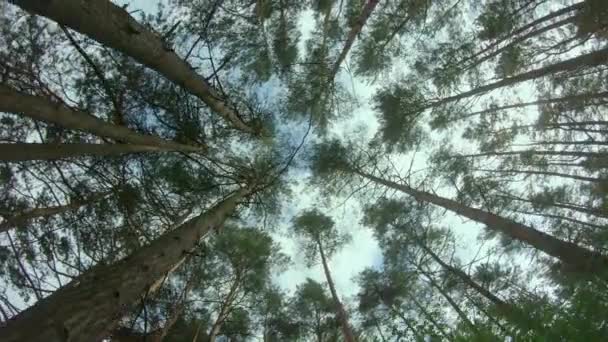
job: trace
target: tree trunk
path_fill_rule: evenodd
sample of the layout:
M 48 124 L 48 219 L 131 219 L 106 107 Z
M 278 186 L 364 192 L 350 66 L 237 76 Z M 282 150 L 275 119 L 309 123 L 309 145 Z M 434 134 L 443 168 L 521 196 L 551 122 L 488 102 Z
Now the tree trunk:
M 380 0 L 368 0 L 363 8 L 361 13 L 356 22 L 351 28 L 344 46 L 338 58 L 334 64 L 330 75 L 330 79 L 333 80 L 337 74 L 341 64 L 342 64 L 351 48 L 354 42 L 364 26 L 368 19 Z
M 439 292 L 448 302 L 463 322 L 467 323 L 466 324 L 472 332 L 477 333 L 479 332 L 475 325 L 473 323 L 462 310 L 456 302 L 451 297 L 431 276 L 428 272 L 424 271 L 421 267 L 417 266 L 418 270 L 428 279 L 432 287 L 435 287 Z
M 463 155 L 457 156 L 466 158 L 471 157 L 499 156 L 518 155 L 528 154 L 535 155 L 563 156 L 594 158 L 604 158 L 608 157 L 608 153 L 602 152 L 590 152 L 568 151 L 531 150 L 525 150 L 521 151 L 514 151 L 494 152 L 490 152 L 474 154 Z
M 552 176 L 557 177 L 574 179 L 584 181 L 599 183 L 604 181 L 603 179 L 599 178 L 580 176 L 562 173 L 545 171 L 537 171 L 525 170 L 509 169 L 505 170 L 495 169 L 473 169 L 473 171 L 476 171 L 492 173 L 507 173 L 518 174 L 535 175 Z
M 497 231 L 514 239 L 522 242 L 558 259 L 568 266 L 570 270 L 591 275 L 604 274 L 608 268 L 608 258 L 600 253 L 581 247 L 573 243 L 564 241 L 528 226 L 500 216 L 478 209 L 466 206 L 450 199 L 445 198 L 423 191 L 416 190 L 408 186 L 379 178 L 358 170 L 353 170 L 354 173 L 374 182 L 405 193 L 420 201 L 427 202 L 441 207 L 477 222 L 485 224 L 489 229 Z
M 110 138 L 119 141 L 136 145 L 144 145 L 153 147 L 157 147 L 167 150 L 187 152 L 203 152 L 206 147 L 198 147 L 181 144 L 159 138 L 154 136 L 137 133 L 131 130 L 126 127 L 110 124 L 90 114 L 70 108 L 64 105 L 39 96 L 34 96 L 22 93 L 4 85 L 0 85 L 0 111 L 16 113 L 20 113 L 33 119 L 39 120 L 58 125 L 68 129 L 81 130 L 102 137 Z M 51 2 L 56 5 L 59 2 Z
M 219 310 L 218 316 L 212 326 L 209 333 L 209 342 L 215 342 L 223 324 L 225 320 L 230 312 L 232 308 L 232 303 L 236 296 L 240 283 L 240 277 L 237 276 L 228 293 L 225 300 L 221 305 L 220 312 Z
M 344 338 L 346 342 L 355 342 L 356 340 L 353 333 L 350 325 L 348 321 L 348 317 L 346 312 L 338 296 L 330 273 L 325 255 L 320 239 L 317 239 L 317 243 L 321 257 L 324 271 L 330 290 L 333 300 L 337 310 L 337 314 L 339 318 Z
M 10 162 L 40 160 L 53 160 L 91 156 L 102 157 L 117 156 L 134 153 L 151 152 L 160 152 L 167 150 L 159 147 L 145 145 L 114 144 L 65 143 L 65 144 L 44 143 L 16 143 L 12 144 L 0 144 L 0 160 Z
M 469 277 L 466 273 L 461 270 L 447 264 L 429 248 L 424 244 L 418 241 L 418 244 L 436 262 L 443 268 L 456 276 L 460 279 L 467 285 L 494 304 L 497 309 L 500 313 L 508 318 L 515 312 L 515 308 L 512 305 L 505 302 Z
M 45 1 L 33 0 L 13 0 L 15 4 L 32 13 L 44 16 L 86 35 L 104 45 L 124 53 L 144 65 L 156 71 L 177 85 L 184 87 L 187 91 L 196 96 L 208 105 L 210 109 L 221 116 L 236 128 L 244 132 L 252 134 L 260 134 L 259 130 L 252 127 L 243 122 L 232 106 L 214 89 L 207 82 L 204 77 L 198 75 L 190 65 L 178 56 L 159 34 L 150 30 L 145 26 L 139 23 L 124 9 L 107 0 L 86 1 L 82 0 Z
M 452 120 L 452 122 L 463 119 L 475 116 L 489 113 L 493 113 L 498 111 L 511 109 L 522 108 L 530 106 L 548 104 L 564 102 L 574 101 L 578 101 L 583 102 L 594 99 L 603 98 L 608 98 L 608 92 L 601 92 L 599 93 L 586 93 L 566 96 L 559 98 L 542 99 L 536 101 L 526 102 L 508 105 L 493 107 L 488 108 L 480 111 L 472 112 Z M 537 125 L 527 125 L 522 127 L 540 127 Z
M 410 298 L 415 305 L 423 314 L 426 319 L 431 322 L 431 323 L 448 341 L 452 341 L 454 340 L 452 336 L 446 332 L 446 330 L 437 322 L 423 305 L 417 300 L 415 296 L 411 295 L 410 294 Z
M 495 47 L 510 37 L 512 37 L 524 32 L 527 30 L 544 22 L 558 17 L 573 11 L 577 10 L 582 9 L 584 5 L 584 1 L 577 3 L 572 5 L 550 13 L 519 28 L 512 32 L 510 32 L 508 36 L 505 36 L 497 40 L 468 58 L 459 62 L 459 64 L 465 63 L 477 57 Z
M 204 213 L 186 222 L 176 229 L 164 234 L 147 246 L 143 247 L 124 259 L 111 265 L 98 265 L 87 271 L 73 281 L 19 314 L 2 329 L 2 342 L 41 341 L 51 342 L 76 341 L 97 341 L 103 339 L 124 313 L 157 279 L 161 277 L 190 252 L 209 231 L 221 225 L 242 198 L 252 192 L 252 188 L 244 187 Z
M 521 43 L 533 37 L 568 24 L 576 22 L 576 16 L 572 16 L 565 19 L 559 21 L 552 24 L 528 33 L 522 36 L 515 39 L 509 43 L 498 49 L 476 60 L 472 61 L 472 63 L 466 66 L 464 70 L 469 70 L 494 57 L 514 46 L 519 43 Z
M 608 46 L 603 49 L 579 56 L 540 68 L 509 77 L 504 78 L 499 81 L 478 87 L 462 93 L 444 98 L 431 103 L 426 107 L 427 109 L 481 94 L 507 86 L 511 86 L 520 82 L 531 80 L 559 72 L 570 71 L 587 67 L 592 67 L 604 64 L 608 59 Z
M 67 204 L 58 206 L 38 208 L 27 209 L 9 218 L 5 218 L 4 222 L 0 223 L 0 232 L 8 231 L 8 230 L 35 218 L 49 216 L 75 210 L 83 206 L 97 201 L 109 195 L 109 192 L 94 194 L 83 200 L 75 200 Z

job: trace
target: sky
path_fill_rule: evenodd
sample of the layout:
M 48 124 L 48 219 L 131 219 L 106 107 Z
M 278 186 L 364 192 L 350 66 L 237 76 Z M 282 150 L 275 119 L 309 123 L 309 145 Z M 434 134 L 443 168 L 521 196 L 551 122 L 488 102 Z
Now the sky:
M 324 208 L 323 211 L 334 219 L 337 229 L 350 235 L 353 239 L 329 260 L 329 267 L 339 295 L 348 303 L 352 301 L 358 290 L 355 280 L 356 275 L 367 267 L 379 266 L 383 260 L 377 241 L 373 238 L 372 231 L 361 224 L 362 208 L 356 199 L 351 199 L 337 208 Z M 284 290 L 291 292 L 308 277 L 323 283 L 326 281 L 321 264 L 308 267 L 299 248 L 298 241 L 290 236 L 291 218 L 301 210 L 319 206 L 321 200 L 314 188 L 307 184 L 307 172 L 291 172 L 298 183 L 292 190 L 297 197 L 283 208 L 283 213 L 273 237 L 280 242 L 282 251 L 291 257 L 292 263 L 285 272 L 281 273 L 275 280 Z M 340 137 L 346 137 L 365 125 L 368 138 L 372 137 L 379 125 L 370 104 L 371 97 L 378 88 L 377 84 L 371 85 L 361 79 L 354 77 L 348 72 L 341 71 L 338 75 L 338 81 L 346 85 L 357 102 L 357 106 L 347 120 L 340 121 L 332 126 L 330 134 Z M 447 214 L 444 223 L 452 228 L 460 243 L 459 256 L 465 260 L 477 254 L 477 237 L 481 230 L 481 225 L 463 221 L 458 216 Z M 311 9 L 303 12 L 299 20 L 299 27 L 302 35 L 300 41 L 300 51 L 304 51 L 305 42 L 316 25 Z M 128 11 L 141 10 L 150 14 L 156 11 L 158 0 L 113 0 L 120 5 L 128 4 Z M 424 167 L 425 157 L 422 153 L 416 159 L 414 169 Z M 409 166 L 409 160 L 405 157 L 402 164 Z M 349 67 L 348 57 L 344 65 L 347 71 Z

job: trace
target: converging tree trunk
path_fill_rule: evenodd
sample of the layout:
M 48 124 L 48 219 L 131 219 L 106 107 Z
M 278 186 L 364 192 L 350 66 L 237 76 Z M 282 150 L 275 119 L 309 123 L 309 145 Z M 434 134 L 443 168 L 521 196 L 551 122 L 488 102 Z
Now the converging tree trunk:
M 445 198 L 423 191 L 416 190 L 406 185 L 379 178 L 373 175 L 357 170 L 351 171 L 364 178 L 376 183 L 405 193 L 413 197 L 417 200 L 434 204 L 477 222 L 485 224 L 489 229 L 498 231 L 514 239 L 522 242 L 558 259 L 568 266 L 570 270 L 591 275 L 605 274 L 608 269 L 608 257 L 599 253 L 559 239 L 531 227 L 497 215 L 461 204 L 453 200 Z
M 168 150 L 186 152 L 203 152 L 206 147 L 185 145 L 166 140 L 153 136 L 135 132 L 126 127 L 116 125 L 108 123 L 90 114 L 70 108 L 60 103 L 54 102 L 46 98 L 22 93 L 4 85 L 0 85 L 0 111 L 22 114 L 36 120 L 40 120 L 46 122 L 56 124 L 65 128 L 83 131 L 102 137 L 108 138 L 135 145 L 144 145 L 161 148 L 166 151 Z
M 44 16 L 84 34 L 106 46 L 110 47 L 122 52 L 161 74 L 174 83 L 185 88 L 189 92 L 202 100 L 214 111 L 239 130 L 252 134 L 259 134 L 259 130 L 252 127 L 242 120 L 232 105 L 219 93 L 208 84 L 204 77 L 198 75 L 186 61 L 180 58 L 160 35 L 138 22 L 124 9 L 108 0 L 96 0 L 92 1 L 74 0 L 52 1 L 24 0 L 13 0 L 15 4 L 34 14 Z
M 105 337 L 128 308 L 160 278 L 184 258 L 209 231 L 221 225 L 242 198 L 252 192 L 252 187 L 243 187 L 204 213 L 189 220 L 177 228 L 162 235 L 147 246 L 143 247 L 119 262 L 109 265 L 97 265 L 73 281 L 19 314 L 6 324 L 0 333 L 2 342 L 42 341 L 51 342 L 78 341 L 98 341 Z
M 15 143 L 13 144 L 0 144 L 0 160 L 12 162 L 18 161 L 41 160 L 52 160 L 90 156 L 104 157 L 117 156 L 133 153 L 152 152 L 158 152 L 167 151 L 166 148 L 144 145 L 116 144 L 99 144 L 77 143 L 54 144 L 52 143 Z M 167 150 L 172 152 L 172 149 Z
M 608 61 L 608 47 L 586 54 L 582 55 L 540 68 L 531 70 L 514 76 L 504 78 L 496 82 L 484 85 L 459 94 L 447 97 L 430 103 L 426 108 L 430 108 L 438 106 L 488 92 L 493 90 L 549 75 L 560 72 L 570 71 L 583 68 L 601 65 Z
M 348 342 L 356 342 L 355 338 L 348 320 L 348 316 L 339 298 L 329 270 L 324 250 L 320 239 L 317 239 L 317 243 L 319 250 L 325 275 L 327 280 L 334 303 L 336 307 L 338 317 L 340 321 L 341 326 L 345 341 Z
M 86 205 L 97 201 L 109 195 L 110 191 L 91 195 L 84 199 L 71 201 L 70 203 L 64 205 L 48 207 L 28 209 L 11 217 L 4 217 L 5 221 L 0 224 L 0 232 L 3 232 L 15 227 L 28 221 L 36 218 L 50 216 L 74 210 Z
M 341 52 L 338 58 L 334 64 L 331 71 L 330 75 L 330 79 L 333 80 L 337 74 L 340 67 L 346 58 L 354 42 L 364 26 L 368 19 L 380 0 L 368 0 L 363 8 L 361 13 L 352 27 L 347 37 L 347 39 Z

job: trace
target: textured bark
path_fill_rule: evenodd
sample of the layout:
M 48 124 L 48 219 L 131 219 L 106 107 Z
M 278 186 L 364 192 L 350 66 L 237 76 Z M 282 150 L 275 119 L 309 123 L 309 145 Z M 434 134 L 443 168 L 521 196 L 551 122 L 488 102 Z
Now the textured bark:
M 24 223 L 32 219 L 54 215 L 78 209 L 83 206 L 97 201 L 109 195 L 111 192 L 103 192 L 105 193 L 94 194 L 83 200 L 75 200 L 67 204 L 58 206 L 38 208 L 28 209 L 11 217 L 6 218 L 0 225 L 0 232 L 6 231 L 16 226 Z
M 221 116 L 241 131 L 253 134 L 259 134 L 257 130 L 245 124 L 227 101 L 214 89 L 207 82 L 202 76 L 197 74 L 192 67 L 169 47 L 160 35 L 150 30 L 136 21 L 126 10 L 114 4 L 108 0 L 73 0 L 51 1 L 27 0 L 13 0 L 15 4 L 32 13 L 44 16 L 88 36 L 104 45 L 122 52 L 151 69 L 155 70 L 174 83 L 184 88 L 207 104 L 213 111 Z
M 186 222 L 176 229 L 164 234 L 150 244 L 140 249 L 126 258 L 114 264 L 96 266 L 49 296 L 19 314 L 0 331 L 0 339 L 4 342 L 39 341 L 51 342 L 80 341 L 98 341 L 105 337 L 125 312 L 154 282 L 168 271 L 196 246 L 199 240 L 211 230 L 221 225 L 243 197 L 250 193 L 251 189 L 247 187 L 239 190 L 206 212 Z
M 4 85 L 0 85 L 0 111 L 16 113 L 20 113 L 33 119 L 39 120 L 59 125 L 65 128 L 83 131 L 102 137 L 110 138 L 119 141 L 136 145 L 143 145 L 159 147 L 165 150 L 169 150 L 187 152 L 203 152 L 205 148 L 201 147 L 185 145 L 162 139 L 154 136 L 138 133 L 131 130 L 126 127 L 110 124 L 90 114 L 70 108 L 60 103 L 54 102 L 47 98 L 25 94 Z
M 66 144 L 41 143 L 16 143 L 14 144 L 0 144 L 0 160 L 12 162 L 19 161 L 42 160 L 52 160 L 90 156 L 106 157 L 111 156 L 118 156 L 131 153 L 156 152 L 166 151 L 166 149 L 158 147 L 146 145 L 112 144 L 64 143 Z
M 531 227 L 497 215 L 478 209 L 466 206 L 453 200 L 441 197 L 427 192 L 414 189 L 406 185 L 379 178 L 373 175 L 354 169 L 353 172 L 371 181 L 405 193 L 420 201 L 427 202 L 444 208 L 457 214 L 486 225 L 488 229 L 494 230 L 506 235 L 513 239 L 520 241 L 558 259 L 568 266 L 570 271 L 594 275 L 607 273 L 608 268 L 608 257 L 597 252 L 579 246 L 573 243 L 561 240 Z
M 456 95 L 447 97 L 431 103 L 425 108 L 430 108 L 470 97 L 508 86 L 560 72 L 570 71 L 587 67 L 592 67 L 604 64 L 608 61 L 608 46 L 603 49 L 579 56 L 540 68 L 531 70 L 514 76 L 504 78 L 499 81 L 485 85 L 479 87 Z
M 324 271 L 330 290 L 337 312 L 344 338 L 346 342 L 355 342 L 356 340 L 352 331 L 352 329 L 348 321 L 348 316 L 339 298 L 329 270 L 326 257 L 320 240 L 317 238 L 317 243 L 321 257 Z
M 341 52 L 333 67 L 330 75 L 330 79 L 333 80 L 337 74 L 341 64 L 342 64 L 350 50 L 354 42 L 364 26 L 368 19 L 380 0 L 368 0 L 363 8 L 361 13 L 356 22 L 352 27 L 347 37 L 347 39 Z

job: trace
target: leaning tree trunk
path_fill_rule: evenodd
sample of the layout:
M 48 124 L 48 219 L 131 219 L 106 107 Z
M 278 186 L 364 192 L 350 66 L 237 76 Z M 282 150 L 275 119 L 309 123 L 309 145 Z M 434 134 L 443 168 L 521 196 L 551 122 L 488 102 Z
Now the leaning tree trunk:
M 406 185 L 386 180 L 358 170 L 353 170 L 353 172 L 371 181 L 405 193 L 420 201 L 427 202 L 441 207 L 477 222 L 485 224 L 489 229 L 497 231 L 514 239 L 522 242 L 558 259 L 566 265 L 569 271 L 593 275 L 606 273 L 608 266 L 608 257 L 597 252 L 579 246 L 573 243 L 564 241 L 526 225 L 518 223 L 510 219 L 478 209 L 467 206 L 450 199 L 445 198 L 423 191 L 416 190 Z
M 540 68 L 532 70 L 513 76 L 504 78 L 496 82 L 484 85 L 459 94 L 447 97 L 430 103 L 426 109 L 438 106 L 470 97 L 508 86 L 560 72 L 571 71 L 582 68 L 598 66 L 604 64 L 608 61 L 608 47 L 604 47 L 603 49 L 579 56 Z
M 346 342 L 355 342 L 356 340 L 353 333 L 350 325 L 348 321 L 348 317 L 343 305 L 340 300 L 337 294 L 328 266 L 326 257 L 320 240 L 317 238 L 317 243 L 321 257 L 324 271 L 337 312 L 340 322 L 342 331 Z
M 16 143 L 12 144 L 0 144 L 0 160 L 9 162 L 39 160 L 52 160 L 72 158 L 87 156 L 107 157 L 112 156 L 117 156 L 134 153 L 173 151 L 170 149 L 146 145 L 116 144 L 100 144 L 78 143 L 52 144 L 54 143 Z
M 33 119 L 44 121 L 50 123 L 56 124 L 65 128 L 83 131 L 102 137 L 109 138 L 126 143 L 137 145 L 144 145 L 162 148 L 168 150 L 186 152 L 203 152 L 205 147 L 185 145 L 162 139 L 154 136 L 138 133 L 131 130 L 126 127 L 110 124 L 88 113 L 76 110 L 60 103 L 55 102 L 43 97 L 28 95 L 6 86 L 0 84 L 0 111 L 16 113 L 20 113 Z
M 58 206 L 38 208 L 28 209 L 11 217 L 5 217 L 5 221 L 0 224 L 0 232 L 3 232 L 20 225 L 32 219 L 54 215 L 78 209 L 83 206 L 97 201 L 109 195 L 111 192 L 104 192 L 89 196 L 88 198 L 81 200 L 74 200 L 67 204 Z
M 231 104 L 226 101 L 203 77 L 195 72 L 193 67 L 175 53 L 158 33 L 154 32 L 138 22 L 124 9 L 108 0 L 73 0 L 51 1 L 29 0 L 12 0 L 15 4 L 32 13 L 44 16 L 86 35 L 102 44 L 124 53 L 137 61 L 158 72 L 177 85 L 181 86 L 207 104 L 213 111 L 221 116 L 239 130 L 252 134 L 258 134 L 259 130 L 255 129 L 243 122 Z
M 221 305 L 221 307 L 217 317 L 210 330 L 208 342 L 215 342 L 223 324 L 232 309 L 232 305 L 237 295 L 241 280 L 241 278 L 238 274 L 228 293 L 225 300 Z
M 361 14 L 357 19 L 355 24 L 351 28 L 344 46 L 338 58 L 334 64 L 331 71 L 329 79 L 333 80 L 337 74 L 341 64 L 342 64 L 350 50 L 354 42 L 364 26 L 368 19 L 380 0 L 368 0 L 362 10 Z
M 138 250 L 119 262 L 109 265 L 99 265 L 94 267 L 44 299 L 22 312 L 6 324 L 0 332 L 0 340 L 5 342 L 40 341 L 50 342 L 79 341 L 98 341 L 105 337 L 124 313 L 157 280 L 183 259 L 209 231 L 221 225 L 243 197 L 251 193 L 252 188 L 245 186 L 206 212 L 186 222 L 179 227 L 162 235 L 150 244 Z
M 534 101 L 493 107 L 469 113 L 453 119 L 452 122 L 453 122 L 471 117 L 490 113 L 494 113 L 503 110 L 524 108 L 525 107 L 539 105 L 574 101 L 575 102 L 580 102 L 584 103 L 596 99 L 608 98 L 608 90 L 607 92 L 593 93 L 584 93 L 555 98 L 541 99 Z M 536 125 L 528 125 L 525 127 L 539 127 Z

